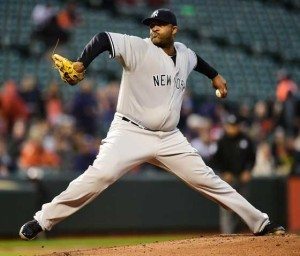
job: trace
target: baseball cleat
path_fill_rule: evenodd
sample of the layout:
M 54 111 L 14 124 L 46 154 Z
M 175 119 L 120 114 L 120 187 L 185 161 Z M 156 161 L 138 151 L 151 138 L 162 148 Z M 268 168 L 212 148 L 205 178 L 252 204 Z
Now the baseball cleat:
M 43 231 L 42 227 L 39 224 L 35 219 L 24 224 L 21 228 L 19 232 L 20 237 L 24 240 L 31 240 L 35 238 L 41 231 Z
M 284 227 L 275 224 L 271 222 L 267 224 L 262 231 L 261 230 L 260 232 L 253 234 L 257 236 L 270 235 L 285 235 L 285 231 Z

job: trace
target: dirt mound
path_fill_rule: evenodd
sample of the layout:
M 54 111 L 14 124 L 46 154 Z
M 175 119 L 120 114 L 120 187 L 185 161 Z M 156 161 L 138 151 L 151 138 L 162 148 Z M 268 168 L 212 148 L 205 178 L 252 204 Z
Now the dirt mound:
M 90 250 L 82 250 L 47 254 L 50 256 L 73 256 L 86 255 L 125 256 L 145 255 L 150 256 L 183 256 L 181 255 L 194 256 L 198 255 L 205 256 L 222 256 L 226 255 L 237 256 L 259 255 L 263 256 L 267 255 L 278 256 L 300 256 L 300 236 L 296 235 L 274 236 L 270 236 L 256 237 L 252 235 L 220 235 L 218 236 L 205 236 L 198 238 L 174 241 L 162 242 L 132 246 L 128 246 L 105 248 L 97 248 Z

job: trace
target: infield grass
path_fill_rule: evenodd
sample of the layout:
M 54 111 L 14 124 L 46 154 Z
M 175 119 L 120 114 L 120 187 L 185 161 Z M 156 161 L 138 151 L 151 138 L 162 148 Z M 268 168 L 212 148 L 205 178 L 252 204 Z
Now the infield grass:
M 42 239 L 37 239 L 32 241 L 12 240 L 0 240 L 0 256 L 25 256 L 40 255 L 54 252 L 75 250 L 82 249 L 87 249 L 101 247 L 109 247 L 129 245 L 133 245 L 164 241 L 176 240 L 188 238 L 195 237 L 195 235 L 187 234 L 159 234 L 157 235 L 127 235 L 109 236 L 75 237 L 58 238 Z

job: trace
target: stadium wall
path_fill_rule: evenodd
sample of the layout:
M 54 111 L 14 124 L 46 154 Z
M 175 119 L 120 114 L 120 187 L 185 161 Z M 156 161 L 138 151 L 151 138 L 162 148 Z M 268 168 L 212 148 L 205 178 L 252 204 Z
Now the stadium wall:
M 173 231 L 217 231 L 219 225 L 218 206 L 187 186 L 176 178 L 167 174 L 150 177 L 139 175 L 130 175 L 123 178 L 110 187 L 92 203 L 55 227 L 49 234 L 53 235 L 62 234 L 73 234 L 77 233 L 84 234 L 115 232 L 150 232 Z M 30 219 L 36 210 L 40 208 L 41 204 L 50 200 L 56 195 L 64 190 L 73 177 L 57 175 L 53 177 L 45 177 L 40 180 L 27 181 L 22 179 L 0 180 L 0 203 L 1 207 L 0 230 L 0 236 L 16 236 L 21 225 Z M 287 223 L 286 184 L 286 178 L 269 178 L 267 179 L 254 179 L 251 184 L 249 201 L 263 211 L 268 213 L 273 220 L 284 225 Z

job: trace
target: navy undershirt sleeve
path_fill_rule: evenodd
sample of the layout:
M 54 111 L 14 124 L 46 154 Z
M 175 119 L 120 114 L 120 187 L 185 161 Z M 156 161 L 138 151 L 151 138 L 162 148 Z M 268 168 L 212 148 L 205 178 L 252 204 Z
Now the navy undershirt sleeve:
M 206 62 L 199 56 L 196 53 L 197 59 L 197 64 L 194 70 L 205 75 L 206 76 L 211 79 L 215 78 L 218 74 L 218 72 Z
M 111 53 L 111 45 L 108 36 L 105 32 L 101 32 L 93 37 L 90 41 L 85 47 L 81 55 L 77 60 L 77 61 L 82 62 L 85 68 L 87 68 L 92 61 L 100 54 L 105 51 L 110 51 Z

